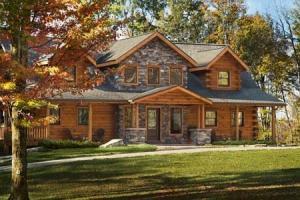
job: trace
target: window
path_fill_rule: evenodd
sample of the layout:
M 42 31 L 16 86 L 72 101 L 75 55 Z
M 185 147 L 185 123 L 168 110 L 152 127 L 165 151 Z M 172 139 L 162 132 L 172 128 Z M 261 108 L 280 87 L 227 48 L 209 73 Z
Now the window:
M 226 87 L 229 86 L 230 82 L 230 77 L 229 72 L 223 71 L 222 71 L 218 73 L 218 86 Z
M 132 111 L 132 107 L 125 107 L 124 110 L 124 122 L 125 128 L 132 128 L 133 120 L 132 116 L 133 112 Z
M 243 126 L 244 124 L 244 113 L 242 112 L 238 112 L 238 124 L 239 126 Z M 231 125 L 233 126 L 237 125 L 235 124 L 236 122 L 236 113 L 234 112 L 232 112 L 231 121 Z
M 127 66 L 124 70 L 124 82 L 126 83 L 133 84 L 137 83 L 137 67 L 135 66 Z
M 67 73 L 67 77 L 64 79 L 70 82 L 76 82 L 76 68 L 75 66 L 73 67 L 66 67 L 65 70 Z
M 159 84 L 160 74 L 160 68 L 158 67 L 148 67 L 148 84 Z
M 170 126 L 171 130 L 170 129 L 171 133 L 172 134 L 181 134 L 182 132 L 182 108 L 171 108 L 171 128 Z
M 53 118 L 53 120 L 51 120 L 50 124 L 53 125 L 59 125 L 60 123 L 60 108 L 54 109 L 56 108 L 51 108 L 49 111 L 49 113 L 52 119 Z
M 182 85 L 183 83 L 182 84 L 183 78 L 183 73 L 181 68 L 170 68 L 170 84 L 173 85 Z
M 89 113 L 89 111 L 87 107 L 81 107 L 79 108 L 78 109 L 78 125 L 88 125 Z
M 217 126 L 217 112 L 215 111 L 206 111 L 205 116 L 205 125 L 208 126 Z

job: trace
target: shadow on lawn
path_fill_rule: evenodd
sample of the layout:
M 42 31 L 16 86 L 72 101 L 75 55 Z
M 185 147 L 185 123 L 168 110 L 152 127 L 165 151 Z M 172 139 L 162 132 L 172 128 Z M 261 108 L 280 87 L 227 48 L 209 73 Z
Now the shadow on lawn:
M 67 199 L 76 198 L 97 199 L 101 198 L 106 199 L 184 199 L 253 199 L 295 199 L 300 196 L 300 168 L 256 172 L 232 172 L 207 174 L 203 176 L 191 173 L 189 177 L 186 173 L 173 174 L 165 170 L 161 170 L 157 167 L 152 167 L 151 162 L 143 159 L 135 163 L 121 160 L 110 160 L 82 162 L 75 164 L 70 164 L 62 166 L 55 166 L 47 168 L 41 168 L 30 170 L 29 182 L 32 199 Z M 8 175 L 0 175 L 1 187 L 0 192 L 8 192 L 9 188 Z M 2 180 L 6 180 L 2 188 Z M 50 195 L 45 198 L 45 194 Z M 165 165 L 160 167 L 167 167 Z

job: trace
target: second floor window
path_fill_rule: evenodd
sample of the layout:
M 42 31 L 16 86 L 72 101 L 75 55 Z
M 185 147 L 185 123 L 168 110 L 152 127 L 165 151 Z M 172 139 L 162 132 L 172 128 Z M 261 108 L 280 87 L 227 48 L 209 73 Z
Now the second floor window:
M 53 118 L 53 121 L 50 122 L 51 125 L 59 125 L 60 123 L 60 108 L 54 109 L 56 108 L 51 108 L 49 111 L 50 116 Z
M 220 71 L 218 74 L 218 86 L 224 87 L 228 87 L 230 83 L 230 76 L 229 72 L 225 71 Z
M 77 76 L 76 72 L 76 68 L 75 66 L 73 67 L 66 67 L 67 77 L 65 79 L 70 82 L 76 82 L 76 74 Z
M 78 125 L 88 125 L 89 115 L 89 109 L 86 107 L 81 107 L 79 108 L 78 109 Z
M 125 66 L 124 73 L 124 82 L 130 84 L 136 84 L 137 82 L 137 66 L 127 66 L 126 68 Z
M 205 125 L 208 126 L 217 126 L 217 112 L 215 111 L 206 111 L 205 116 Z
M 173 85 L 182 85 L 183 83 L 183 73 L 182 68 L 170 68 L 170 84 Z
M 148 67 L 148 84 L 159 84 L 160 74 L 160 68 L 158 67 Z
M 239 126 L 243 126 L 244 124 L 244 113 L 242 112 L 238 112 L 238 124 Z M 231 125 L 234 126 L 236 125 L 236 112 L 232 112 L 231 121 Z

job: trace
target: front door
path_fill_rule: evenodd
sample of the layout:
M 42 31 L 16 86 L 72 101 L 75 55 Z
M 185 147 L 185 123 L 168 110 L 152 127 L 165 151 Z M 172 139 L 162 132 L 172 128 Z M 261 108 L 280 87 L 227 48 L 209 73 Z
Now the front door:
M 161 141 L 160 140 L 160 109 L 158 108 L 148 108 L 147 111 L 147 142 L 153 143 Z

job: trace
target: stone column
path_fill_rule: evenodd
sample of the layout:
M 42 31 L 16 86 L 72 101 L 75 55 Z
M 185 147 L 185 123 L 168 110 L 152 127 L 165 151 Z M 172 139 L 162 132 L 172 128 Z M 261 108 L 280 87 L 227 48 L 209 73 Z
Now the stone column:
M 272 108 L 272 137 L 273 143 L 274 141 L 277 145 L 276 129 L 276 109 L 274 105 Z

